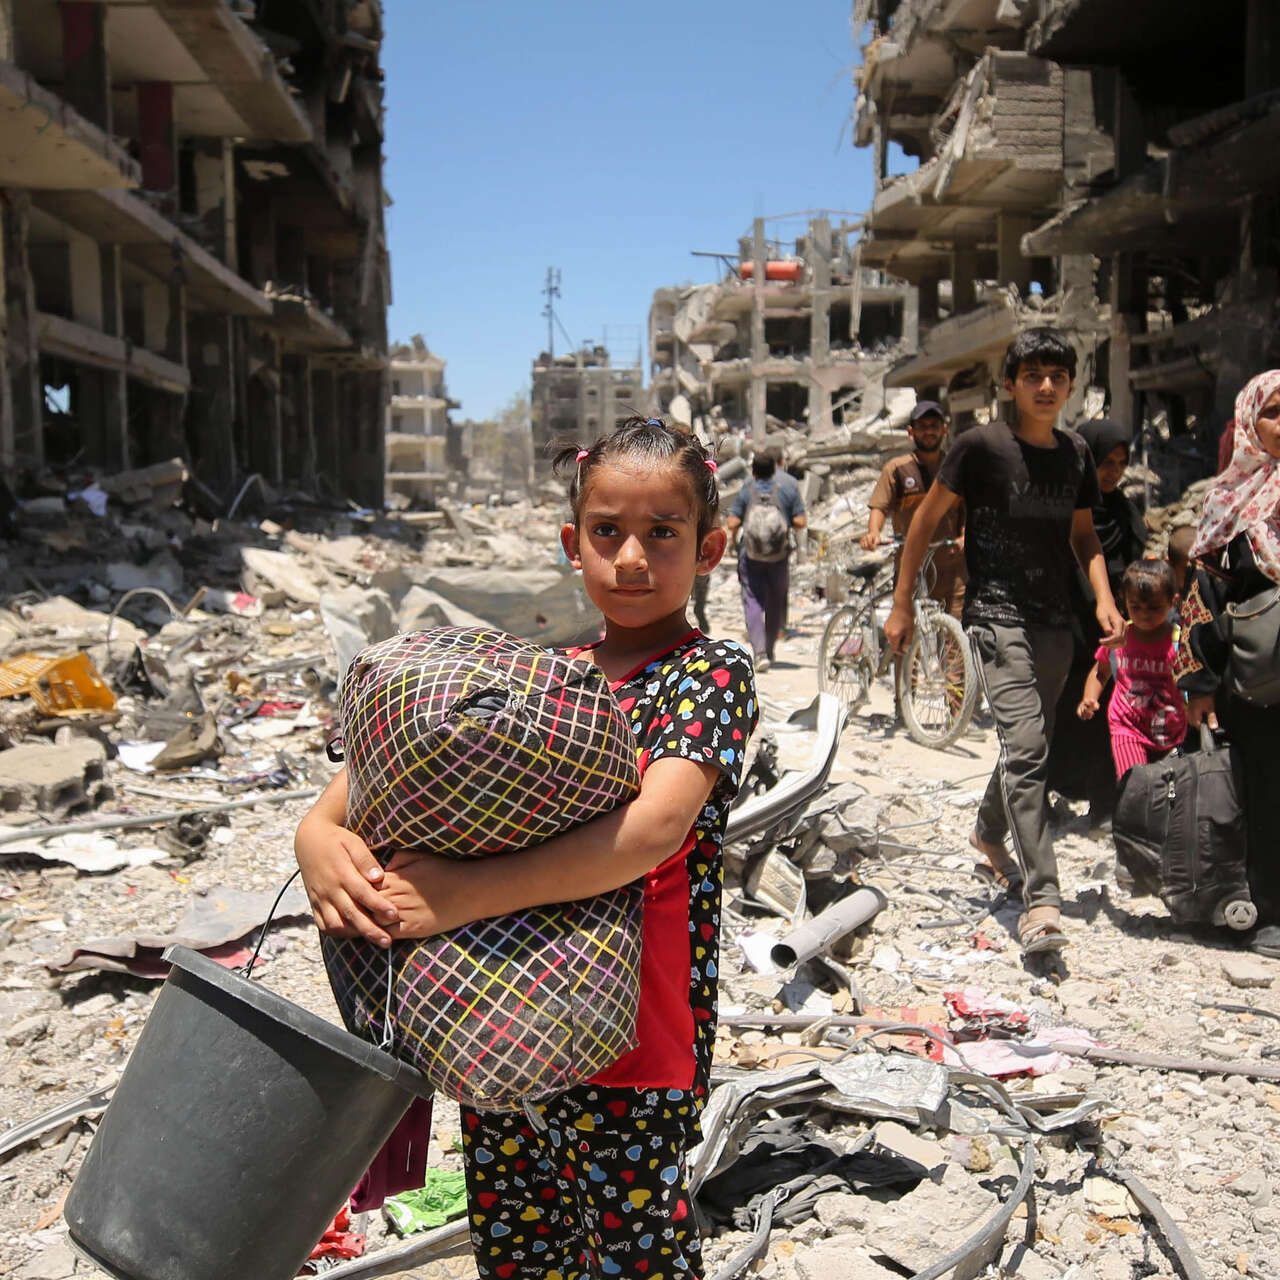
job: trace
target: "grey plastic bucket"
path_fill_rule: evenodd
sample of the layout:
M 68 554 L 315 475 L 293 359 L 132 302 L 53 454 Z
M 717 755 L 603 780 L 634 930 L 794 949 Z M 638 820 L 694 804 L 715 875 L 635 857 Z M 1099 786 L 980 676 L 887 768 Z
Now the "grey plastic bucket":
M 291 1280 L 412 1101 L 430 1093 L 417 1070 L 186 947 L 171 947 L 164 956 L 173 965 L 70 1191 L 64 1209 L 72 1243 L 101 1270 L 124 1280 Z

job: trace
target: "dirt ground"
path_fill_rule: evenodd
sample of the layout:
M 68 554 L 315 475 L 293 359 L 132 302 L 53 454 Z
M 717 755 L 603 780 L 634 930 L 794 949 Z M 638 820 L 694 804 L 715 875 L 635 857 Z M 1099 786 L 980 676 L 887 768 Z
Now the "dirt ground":
M 1060 973 L 1026 968 L 1012 940 L 1015 907 L 971 875 L 966 836 L 996 751 L 992 731 L 978 727 L 944 753 L 921 748 L 893 727 L 885 685 L 845 730 L 831 782 L 856 785 L 885 840 L 911 849 L 862 861 L 858 874 L 890 898 L 847 963 L 862 1005 L 888 1009 L 932 1005 L 957 988 L 979 988 L 1027 1013 L 1032 1027 L 1076 1026 L 1110 1047 L 1269 1068 L 1280 1007 L 1274 982 L 1280 963 L 1245 957 L 1225 941 L 1175 928 L 1157 899 L 1131 898 L 1115 885 L 1110 841 L 1090 839 L 1078 808 L 1059 812 L 1056 831 L 1071 945 Z M 1272 1195 L 1280 1174 L 1280 1083 L 1243 1076 L 1110 1065 L 1078 1059 L 1048 1075 L 1008 1083 L 1042 1096 L 1079 1092 L 1104 1098 L 1091 1144 L 1066 1134 L 1041 1143 L 1033 1213 L 1014 1216 L 996 1266 L 983 1274 L 1123 1280 L 1180 1275 L 1165 1245 L 1133 1207 L 1098 1198 L 1099 1156 L 1119 1158 L 1157 1195 L 1210 1279 L 1280 1276 L 1280 1203 Z M 195 896 L 224 887 L 273 890 L 293 868 L 291 834 L 308 801 L 241 808 L 227 815 L 227 831 L 203 856 L 93 875 L 25 858 L 0 861 L 0 1126 L 11 1127 L 117 1078 L 157 992 L 157 983 L 116 973 L 50 974 L 44 962 L 78 938 L 169 928 Z M 67 1250 L 59 1208 L 91 1139 L 91 1120 L 62 1125 L 0 1160 L 0 1275 L 41 1280 L 93 1274 Z M 797 590 L 790 634 L 760 686 L 765 731 L 774 733 L 785 766 L 808 758 L 810 735 L 783 730 L 781 722 L 815 696 L 815 654 L 825 615 L 821 603 Z M 336 1022 L 313 927 L 300 919 L 272 931 L 260 982 Z M 861 1247 L 861 1230 L 821 1213 L 793 1230 L 777 1230 L 756 1274 L 786 1280 L 829 1274 L 832 1251 Z M 784 927 L 730 888 L 722 973 L 722 1012 L 781 1009 L 785 977 L 750 973 L 736 940 L 746 919 L 755 930 Z M 729 1064 L 760 1060 L 797 1037 L 723 1028 L 720 1061 Z M 296 732 L 290 749 L 302 781 L 321 785 L 330 773 L 318 728 Z M 714 632 L 742 636 L 736 583 L 723 571 L 711 593 Z M 981 1177 L 1008 1194 L 1000 1152 L 986 1175 L 957 1137 L 938 1135 L 971 1191 Z M 455 1168 L 456 1112 L 440 1107 L 431 1149 L 431 1162 Z M 151 782 L 153 791 L 189 799 L 213 791 L 207 782 Z M 708 1276 L 747 1236 L 733 1232 L 708 1246 Z M 404 1274 L 453 1277 L 471 1274 L 468 1260 L 459 1258 Z M 363 1222 L 372 1250 L 391 1242 L 379 1217 Z M 966 923 L 939 927 L 936 919 L 960 909 Z M 893 1222 L 876 1228 L 889 1257 Z M 895 1270 L 863 1270 L 862 1275 L 911 1275 L 900 1262 Z M 849 1116 L 842 1135 L 856 1135 L 861 1125 Z

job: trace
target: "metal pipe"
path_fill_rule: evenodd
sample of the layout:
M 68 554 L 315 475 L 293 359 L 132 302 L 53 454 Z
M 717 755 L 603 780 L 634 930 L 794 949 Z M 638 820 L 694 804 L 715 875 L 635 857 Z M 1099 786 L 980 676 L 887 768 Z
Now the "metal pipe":
M 773 964 L 784 969 L 797 965 L 825 950 L 833 942 L 874 918 L 888 904 L 888 899 L 880 890 L 870 886 L 862 886 L 853 893 L 837 902 L 779 940 L 770 951 Z

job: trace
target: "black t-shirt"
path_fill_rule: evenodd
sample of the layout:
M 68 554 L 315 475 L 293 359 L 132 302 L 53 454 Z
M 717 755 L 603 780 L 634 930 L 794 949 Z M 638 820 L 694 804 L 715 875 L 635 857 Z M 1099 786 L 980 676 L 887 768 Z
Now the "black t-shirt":
M 1074 432 L 1055 428 L 1052 447 L 1037 447 L 1020 440 L 1006 423 L 999 422 L 973 428 L 956 439 L 943 460 L 938 477 L 944 486 L 962 497 L 967 508 L 965 549 L 969 578 L 964 610 L 964 623 L 1066 627 L 1070 625 L 1070 583 L 1075 561 L 1069 538 L 1075 510 L 1095 507 L 1100 499 L 1094 463 L 1085 442 Z

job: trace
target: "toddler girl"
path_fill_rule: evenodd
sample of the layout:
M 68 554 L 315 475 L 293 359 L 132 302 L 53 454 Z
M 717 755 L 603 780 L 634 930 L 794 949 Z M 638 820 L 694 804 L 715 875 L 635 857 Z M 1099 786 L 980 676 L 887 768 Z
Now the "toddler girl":
M 521 1113 L 462 1110 L 463 1143 L 475 1264 L 484 1280 L 567 1280 L 574 1276 L 691 1280 L 699 1275 L 700 1242 L 685 1183 L 684 1159 L 707 1094 L 715 1027 L 722 838 L 757 712 L 751 660 L 736 642 L 710 640 L 687 623 L 686 610 L 696 576 L 710 573 L 725 552 L 726 534 L 719 526 L 715 465 L 697 440 L 654 419 L 631 418 L 608 438 L 565 452 L 572 518 L 561 530 L 561 546 L 605 620 L 603 639 L 579 651 L 602 670 L 634 731 L 643 781 L 638 798 L 611 813 L 502 860 L 449 860 L 418 851 L 397 854 L 383 871 L 359 838 L 345 828 L 346 779 L 340 772 L 299 826 L 295 847 L 318 925 L 326 932 L 376 941 L 427 936 L 474 920 L 598 894 L 642 877 L 645 885 L 638 1046 L 590 1081 Z
M 1114 672 L 1117 686 L 1109 702 L 1108 719 L 1114 762 L 1119 779 L 1133 766 L 1161 758 L 1182 742 L 1186 731 L 1185 705 L 1172 674 L 1176 639 L 1170 616 L 1177 595 L 1173 570 L 1165 560 L 1146 559 L 1133 562 L 1125 570 L 1120 587 L 1130 621 L 1121 647 L 1099 646 L 1076 714 L 1085 721 L 1097 713 L 1105 684 Z

